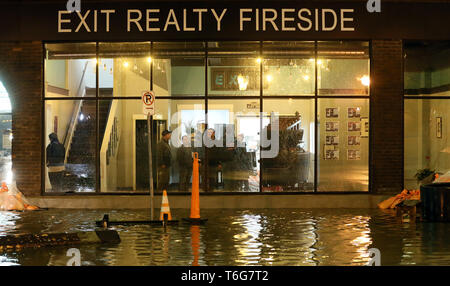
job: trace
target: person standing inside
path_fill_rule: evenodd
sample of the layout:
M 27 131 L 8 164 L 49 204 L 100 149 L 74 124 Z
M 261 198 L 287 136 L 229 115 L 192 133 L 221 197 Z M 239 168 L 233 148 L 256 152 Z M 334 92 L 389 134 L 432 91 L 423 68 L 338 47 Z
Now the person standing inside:
M 51 133 L 49 136 L 50 143 L 48 145 L 46 149 L 46 164 L 48 168 L 48 173 L 50 182 L 52 186 L 52 191 L 62 191 L 63 180 L 65 168 L 64 164 L 65 158 L 65 147 L 59 141 L 56 133 Z
M 170 177 L 171 157 L 171 149 L 169 143 L 171 136 L 172 131 L 164 130 L 162 133 L 162 138 L 158 145 L 157 159 L 158 165 L 158 191 L 168 190 Z
M 249 187 L 248 179 L 250 175 L 252 170 L 251 155 L 247 152 L 247 148 L 244 139 L 244 134 L 238 134 L 235 146 L 234 167 L 238 174 L 236 184 L 236 190 L 243 191 L 248 191 Z
M 190 179 L 191 178 L 193 165 L 192 150 L 190 142 L 190 138 L 185 134 L 182 138 L 182 146 L 178 149 L 177 154 L 177 159 L 179 167 L 180 172 L 179 181 L 179 190 L 186 193 L 189 189 Z
M 209 128 L 204 132 L 206 133 L 205 144 L 207 151 L 207 165 L 208 171 L 207 180 L 203 183 L 205 183 L 204 190 L 209 192 L 210 191 L 214 191 L 223 180 L 223 178 L 218 176 L 219 172 L 222 174 L 222 163 L 219 158 L 221 150 L 216 146 L 220 144 L 216 139 L 215 133 L 217 132 L 213 128 Z

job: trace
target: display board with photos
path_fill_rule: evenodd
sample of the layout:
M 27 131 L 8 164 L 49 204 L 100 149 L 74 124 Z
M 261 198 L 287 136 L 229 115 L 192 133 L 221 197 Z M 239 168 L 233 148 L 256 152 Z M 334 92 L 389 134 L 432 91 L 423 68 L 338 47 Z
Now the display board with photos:
M 361 160 L 361 150 L 360 152 L 361 138 L 367 138 L 363 136 L 368 130 L 368 121 L 362 121 L 366 118 L 361 118 L 361 107 L 347 107 L 347 128 L 340 131 L 346 132 L 347 142 L 347 147 L 344 142 L 343 149 L 347 148 L 347 160 Z M 340 142 L 338 133 L 340 130 L 340 123 L 343 118 L 339 121 L 335 120 L 340 118 L 340 107 L 327 107 L 325 110 L 326 123 L 325 121 L 325 129 L 324 160 L 339 160 Z

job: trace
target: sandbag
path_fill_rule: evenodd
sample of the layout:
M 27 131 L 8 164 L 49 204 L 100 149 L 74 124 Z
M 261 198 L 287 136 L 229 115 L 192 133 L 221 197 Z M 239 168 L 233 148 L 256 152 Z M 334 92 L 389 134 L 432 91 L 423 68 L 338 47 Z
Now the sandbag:
M 446 182 L 450 182 L 450 171 L 448 171 L 448 172 L 442 175 L 437 177 L 437 179 L 433 182 L 438 182 L 442 183 Z
M 19 211 L 28 210 L 35 210 L 39 209 L 39 207 L 31 205 L 29 202 L 18 189 L 15 182 L 12 182 L 9 186 L 5 183 L 3 183 L 0 192 L 0 210 L 7 211 L 15 210 Z

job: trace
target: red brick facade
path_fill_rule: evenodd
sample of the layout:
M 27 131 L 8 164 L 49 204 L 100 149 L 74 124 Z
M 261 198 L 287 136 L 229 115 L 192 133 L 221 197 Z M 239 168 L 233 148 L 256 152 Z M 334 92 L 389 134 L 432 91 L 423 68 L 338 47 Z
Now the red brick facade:
M 372 128 L 371 133 L 372 155 L 372 159 L 370 163 L 372 172 L 371 175 L 372 191 L 378 193 L 398 193 L 401 189 L 403 185 L 403 170 L 404 166 L 403 157 L 403 55 L 402 40 L 372 41 L 371 76 L 371 112 Z
M 12 157 L 12 167 L 18 188 L 26 195 L 39 195 L 41 192 L 41 154 L 42 106 L 41 99 L 42 95 L 43 73 L 43 53 L 42 42 L 9 42 L 7 43 L 0 43 L 0 79 L 6 88 L 10 98 L 12 106 L 12 128 L 13 132 Z
M 9 43 L 0 43 L 0 79 L 5 86 L 11 98 L 13 109 L 13 133 L 14 137 L 12 151 L 14 172 L 18 187 L 27 195 L 37 195 L 41 193 L 41 173 L 42 111 L 42 105 L 41 101 L 43 80 L 43 50 L 41 42 L 11 42 Z M 403 77 L 402 40 L 397 40 L 372 41 L 371 78 L 371 118 L 372 122 L 371 139 L 372 150 L 371 174 L 372 192 L 377 193 L 398 193 L 403 184 L 403 102 L 402 98 L 403 90 Z

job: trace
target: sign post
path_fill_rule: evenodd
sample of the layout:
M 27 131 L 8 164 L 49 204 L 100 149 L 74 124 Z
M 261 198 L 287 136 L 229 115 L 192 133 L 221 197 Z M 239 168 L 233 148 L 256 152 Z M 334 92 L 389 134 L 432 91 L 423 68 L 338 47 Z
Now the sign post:
M 150 220 L 153 221 L 154 217 L 154 196 L 153 177 L 152 154 L 152 132 L 151 119 L 154 114 L 155 96 L 153 91 L 148 91 L 143 93 L 142 97 L 143 107 L 143 113 L 147 115 L 148 148 L 149 170 L 149 180 L 150 198 L 150 202 L 151 216 Z

